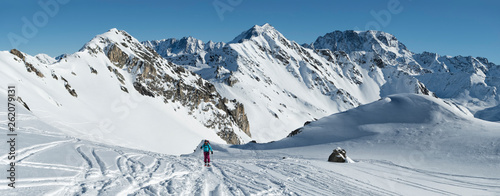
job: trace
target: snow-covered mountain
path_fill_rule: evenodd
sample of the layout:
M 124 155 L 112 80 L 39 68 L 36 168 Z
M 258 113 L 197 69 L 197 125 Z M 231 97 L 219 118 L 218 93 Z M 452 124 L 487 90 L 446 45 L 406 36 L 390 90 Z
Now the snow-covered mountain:
M 481 57 L 461 56 L 442 56 L 436 53 L 424 52 L 420 54 L 415 54 L 408 50 L 406 46 L 397 40 L 394 36 L 387 33 L 376 31 L 368 31 L 364 32 L 354 31 L 336 31 L 319 37 L 315 42 L 308 46 L 317 49 L 328 49 L 332 51 L 344 51 L 349 54 L 352 60 L 359 63 L 368 62 L 376 62 L 378 67 L 395 67 L 404 73 L 417 79 L 431 91 L 441 98 L 449 99 L 463 106 L 467 107 L 471 112 L 475 113 L 477 117 L 493 121 L 500 121 L 500 116 L 493 116 L 492 114 L 500 112 L 497 108 L 500 103 L 500 98 L 497 91 L 500 87 L 498 78 L 500 77 L 500 66 L 490 62 L 485 58 Z M 388 77 L 392 74 L 386 74 Z
M 274 140 L 284 137 L 291 131 L 301 126 L 304 122 L 371 102 L 394 93 L 410 93 L 431 94 L 419 80 L 407 74 L 394 66 L 382 66 L 377 59 L 375 54 L 365 54 L 367 61 L 363 62 L 357 61 L 344 51 L 334 51 L 326 49 L 313 49 L 304 47 L 293 41 L 289 40 L 268 23 L 262 26 L 257 25 L 242 33 L 233 40 L 226 44 L 209 42 L 205 43 L 190 37 L 179 40 L 172 39 L 142 42 L 147 46 L 155 50 L 165 58 L 199 74 L 204 78 L 214 83 L 219 93 L 243 103 L 247 110 L 253 138 L 262 142 Z M 405 55 L 411 55 L 403 45 L 401 49 Z
M 465 106 L 475 113 L 477 117 L 482 118 L 483 110 L 491 110 L 500 105 L 500 98 L 498 91 L 500 88 L 500 66 L 496 65 L 481 57 L 461 56 L 449 57 L 451 56 L 441 56 L 434 53 L 425 52 L 421 54 L 415 54 L 414 57 L 426 71 L 417 78 L 423 82 L 439 97 L 452 99 L 458 103 Z M 498 116 L 492 118 L 484 117 L 485 120 L 500 121 L 500 116 Z M 496 111 L 500 112 L 498 109 Z
M 195 65 L 192 69 L 196 70 L 196 66 L 201 66 L 208 63 L 204 56 L 209 52 L 220 49 L 226 45 L 226 44 L 222 42 L 217 43 L 210 41 L 204 44 L 202 41 L 192 37 L 185 37 L 179 40 L 173 38 L 161 40 L 151 41 L 142 42 L 144 45 L 154 49 L 160 55 L 170 61 L 182 65 Z M 216 56 L 214 56 L 207 59 L 209 61 L 213 61 Z
M 497 119 L 499 110 L 497 94 L 499 67 L 483 58 L 440 56 L 432 53 L 414 54 L 390 34 L 373 31 L 362 32 L 350 31 L 329 33 L 311 44 L 300 45 L 287 39 L 269 24 L 253 27 L 227 43 L 204 42 L 191 38 L 139 42 L 124 31 L 113 29 L 92 39 L 78 52 L 53 58 L 42 54 L 31 56 L 17 50 L 0 52 L 0 102 L 7 102 L 7 85 L 16 85 L 18 94 L 16 114 L 18 138 L 16 148 L 17 189 L 0 186 L 0 195 L 228 195 L 480 195 L 499 195 L 500 124 L 473 118 Z M 203 168 L 199 144 L 202 139 L 209 139 L 215 152 L 212 156 L 212 167 Z M 328 155 L 340 145 L 356 163 L 348 164 L 326 162 Z M 0 104 L 0 134 L 8 134 L 6 104 Z M 9 167 L 9 148 L 0 148 L 0 163 L 5 172 Z M 277 142 L 226 145 L 253 140 Z M 7 184 L 11 180 L 3 178 L 0 183 Z
M 192 37 L 140 42 L 125 32 L 114 29 L 93 39 L 75 54 L 67 54 L 54 58 L 42 54 L 33 57 L 16 50 L 0 53 L 3 83 L 18 83 L 25 91 L 20 94 L 19 101 L 51 125 L 66 126 L 75 135 L 90 135 L 99 141 L 103 137 L 115 139 L 105 126 L 111 124 L 114 130 L 122 130 L 124 140 L 132 141 L 145 126 L 150 133 L 161 132 L 168 135 L 172 129 L 176 133 L 191 130 L 197 137 L 190 140 L 194 145 L 199 138 L 222 139 L 230 143 L 239 143 L 255 140 L 265 142 L 281 139 L 306 122 L 372 102 L 393 94 L 404 93 L 423 94 L 447 99 L 481 118 L 494 121 L 498 120 L 498 98 L 497 94 L 499 67 L 483 58 L 441 56 L 430 53 L 414 54 L 391 34 L 375 31 L 337 31 L 321 36 L 313 43 L 300 45 L 288 39 L 269 24 L 256 25 L 227 43 L 203 42 Z M 160 137 L 151 136 L 144 141 L 160 141 Z M 160 121 L 150 116 L 164 117 L 170 120 Z M 150 111 L 147 107 L 159 112 L 146 115 Z M 210 137 L 204 133 L 217 133 Z M 144 142 L 148 145 L 157 145 L 152 142 Z M 172 137 L 177 142 L 183 141 Z
M 376 58 L 378 63 L 383 62 L 391 65 L 399 63 L 414 64 L 412 58 L 412 54 L 403 43 L 399 42 L 395 36 L 384 32 L 376 31 L 355 31 L 349 30 L 347 31 L 335 31 L 324 35 L 317 38 L 315 42 L 309 45 L 310 48 L 319 49 L 328 49 L 332 51 L 343 51 L 349 54 L 357 54 L 360 56 L 367 53 L 372 53 L 373 58 Z
M 494 108 L 490 108 L 487 116 L 481 110 L 500 104 L 497 93 L 498 83 L 494 78 L 499 76 L 498 72 L 499 66 L 488 62 L 485 58 L 461 57 L 436 57 L 437 63 L 427 57 L 428 53 L 414 54 L 393 35 L 378 31 L 335 31 L 319 37 L 314 43 L 301 45 L 289 40 L 268 23 L 261 26 L 255 26 L 244 32 L 228 43 L 203 42 L 192 37 L 142 42 L 147 46 L 155 50 L 165 58 L 199 74 L 204 78 L 214 83 L 217 89 L 223 95 L 240 101 L 246 106 L 253 138 L 262 142 L 280 139 L 290 131 L 301 126 L 303 122 L 362 105 L 392 94 L 403 93 L 425 94 L 450 100 L 477 114 L 476 117 L 489 116 L 488 120 L 495 120 L 494 114 L 499 111 Z M 438 68 L 441 63 L 445 67 L 462 67 L 468 69 L 467 74 L 459 74 L 466 70 L 455 68 L 450 71 Z M 466 76 L 471 79 L 459 82 Z
M 57 60 L 45 55 L 30 56 L 17 50 L 0 52 L 1 88 L 6 88 L 8 84 L 15 84 L 19 90 L 18 100 L 39 118 L 53 126 L 66 131 L 71 135 L 97 141 L 173 154 L 192 151 L 192 149 L 175 148 L 175 144 L 190 143 L 194 146 L 199 140 L 204 138 L 236 144 L 250 140 L 249 126 L 244 107 L 239 102 L 222 97 L 216 90 L 212 84 L 193 73 L 164 59 L 124 31 L 112 29 L 106 33 L 96 36 L 79 51 L 73 54 L 61 56 Z

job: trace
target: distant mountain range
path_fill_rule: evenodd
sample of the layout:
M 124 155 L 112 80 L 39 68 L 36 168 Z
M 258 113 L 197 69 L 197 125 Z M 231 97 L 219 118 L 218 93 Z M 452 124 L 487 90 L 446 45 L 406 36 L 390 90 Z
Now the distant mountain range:
M 307 122 L 363 105 L 393 94 L 406 93 L 422 94 L 440 98 L 467 114 L 491 121 L 500 121 L 500 99 L 497 91 L 500 87 L 500 67 L 481 57 L 443 56 L 428 52 L 417 54 L 412 52 L 392 35 L 378 31 L 335 31 L 319 37 L 311 44 L 300 44 L 289 40 L 269 24 L 254 26 L 227 43 L 204 42 L 192 37 L 141 42 L 122 30 L 112 29 L 94 38 L 75 53 L 54 58 L 42 54 L 31 56 L 15 49 L 0 52 L 0 81 L 5 88 L 9 84 L 16 84 L 19 89 L 18 102 L 47 124 L 61 128 L 71 135 L 99 141 L 113 142 L 117 145 L 129 145 L 139 148 L 174 154 L 191 150 L 164 148 L 179 143 L 192 143 L 194 147 L 203 138 L 235 144 L 245 143 L 251 141 L 266 142 L 281 139 Z
M 192 37 L 141 42 L 146 46 L 153 49 L 166 59 L 196 73 L 213 83 L 222 95 L 238 100 L 246 106 L 253 136 L 260 141 L 268 141 L 285 136 L 289 131 L 301 126 L 303 122 L 362 105 L 392 94 L 403 93 L 413 93 L 430 95 L 450 100 L 463 108 L 477 114 L 483 114 L 485 109 L 497 106 L 500 101 L 496 90 L 500 87 L 498 78 L 500 67 L 481 57 L 449 57 L 427 52 L 415 54 L 390 34 L 378 31 L 335 31 L 319 37 L 312 44 L 300 44 L 289 40 L 268 23 L 261 26 L 255 26 L 244 32 L 228 43 L 203 42 Z M 489 109 L 489 115 L 476 115 L 485 119 L 495 121 L 500 120 L 499 109 Z

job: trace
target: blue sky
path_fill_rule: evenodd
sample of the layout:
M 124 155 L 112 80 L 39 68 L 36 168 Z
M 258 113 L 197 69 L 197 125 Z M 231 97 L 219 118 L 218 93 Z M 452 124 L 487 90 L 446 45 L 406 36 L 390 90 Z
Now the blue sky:
M 141 41 L 190 36 L 206 41 L 212 40 L 228 42 L 242 32 L 257 24 L 270 23 L 286 37 L 299 43 L 312 43 L 317 37 L 336 30 L 366 30 L 371 29 L 380 30 L 393 34 L 413 52 L 431 51 L 444 55 L 483 56 L 500 65 L 500 1 L 492 0 L 465 1 L 461 0 L 442 0 L 438 1 L 424 0 L 317 0 L 313 1 L 293 0 L 152 0 L 145 1 L 135 0 L 18 0 L 16 1 L 1 1 L 0 6 L 0 50 L 8 50 L 15 48 L 32 55 L 44 53 L 54 56 L 65 53 L 74 53 L 96 35 L 103 33 L 112 28 L 123 29 Z M 50 5 L 47 12 L 40 3 Z M 58 9 L 53 6 L 56 1 Z

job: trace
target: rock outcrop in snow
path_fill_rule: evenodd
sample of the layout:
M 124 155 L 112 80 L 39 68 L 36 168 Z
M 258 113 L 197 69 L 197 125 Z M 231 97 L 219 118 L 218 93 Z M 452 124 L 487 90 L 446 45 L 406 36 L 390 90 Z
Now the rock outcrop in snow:
M 339 147 L 337 147 L 337 148 L 333 150 L 332 155 L 331 153 L 328 159 L 329 162 L 340 162 L 342 163 L 347 162 L 346 153 L 347 152 L 343 149 Z

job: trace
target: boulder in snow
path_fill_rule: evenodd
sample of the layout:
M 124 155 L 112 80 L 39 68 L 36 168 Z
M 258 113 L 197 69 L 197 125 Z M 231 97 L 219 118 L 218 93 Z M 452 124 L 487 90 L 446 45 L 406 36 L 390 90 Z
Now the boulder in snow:
M 333 150 L 332 154 L 329 156 L 328 161 L 331 162 L 347 162 L 347 160 L 346 151 L 343 149 L 339 147 L 337 147 L 337 148 Z

